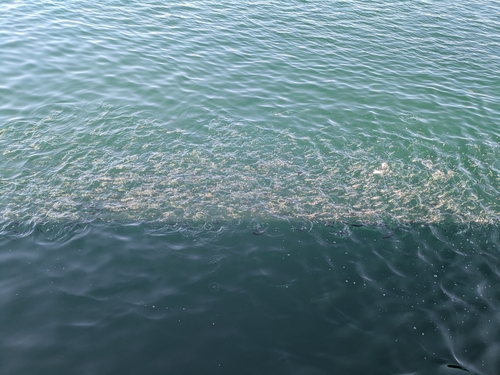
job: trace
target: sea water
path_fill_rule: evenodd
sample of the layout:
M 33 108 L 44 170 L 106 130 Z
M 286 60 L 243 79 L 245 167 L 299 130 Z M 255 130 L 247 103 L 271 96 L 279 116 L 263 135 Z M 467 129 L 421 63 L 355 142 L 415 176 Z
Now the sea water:
M 94 1 L 4 1 L 0 6 L 0 368 L 1 374 L 386 374 L 471 373 L 489 375 L 500 373 L 500 258 L 499 249 L 500 129 L 500 6 L 499 2 L 402 1 L 398 2 L 338 1 Z

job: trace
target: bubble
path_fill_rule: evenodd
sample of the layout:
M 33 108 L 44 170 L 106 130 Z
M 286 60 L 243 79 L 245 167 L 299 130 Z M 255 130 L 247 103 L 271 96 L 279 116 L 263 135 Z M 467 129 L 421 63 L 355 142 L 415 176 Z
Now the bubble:
M 212 282 L 209 286 L 209 290 L 213 292 L 218 292 L 220 288 L 220 285 L 218 283 Z

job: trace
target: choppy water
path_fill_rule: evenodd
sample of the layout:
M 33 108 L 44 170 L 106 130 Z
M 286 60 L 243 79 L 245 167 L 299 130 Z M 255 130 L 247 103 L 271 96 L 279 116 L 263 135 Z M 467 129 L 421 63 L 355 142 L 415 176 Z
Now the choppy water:
M 204 373 L 351 374 L 466 373 L 456 364 L 477 374 L 499 374 L 500 354 L 498 229 L 500 177 L 500 4 L 496 1 L 408 1 L 375 3 L 366 1 L 199 1 L 188 2 L 130 1 L 4 1 L 0 6 L 0 360 L 1 374 L 76 373 L 82 374 L 147 373 L 199 374 Z

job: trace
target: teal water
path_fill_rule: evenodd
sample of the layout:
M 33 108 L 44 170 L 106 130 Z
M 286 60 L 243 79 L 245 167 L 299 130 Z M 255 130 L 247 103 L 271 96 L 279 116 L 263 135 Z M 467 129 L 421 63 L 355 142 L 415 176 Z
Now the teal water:
M 498 252 L 500 146 L 500 2 L 402 1 L 398 2 L 302 1 L 100 1 L 74 1 L 4 1 L 0 6 L 0 373 L 5 374 L 74 373 L 83 374 L 235 374 L 411 374 L 471 372 L 484 375 L 500 373 L 500 325 L 498 321 L 500 260 Z

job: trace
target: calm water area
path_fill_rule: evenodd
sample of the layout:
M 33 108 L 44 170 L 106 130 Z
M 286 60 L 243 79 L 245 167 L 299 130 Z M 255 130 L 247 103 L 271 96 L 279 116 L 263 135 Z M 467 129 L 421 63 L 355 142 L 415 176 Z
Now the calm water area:
M 500 375 L 500 1 L 435 1 L 217 0 L 172 1 L 6 0 L 0 2 L 0 374 L 151 374 L 396 375 L 455 374 Z

